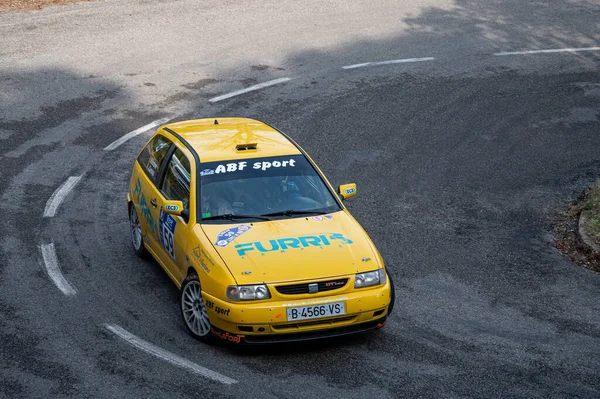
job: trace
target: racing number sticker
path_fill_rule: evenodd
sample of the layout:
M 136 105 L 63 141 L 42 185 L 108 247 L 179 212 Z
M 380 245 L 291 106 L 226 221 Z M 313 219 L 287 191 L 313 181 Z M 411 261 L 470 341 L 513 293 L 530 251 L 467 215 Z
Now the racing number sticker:
M 166 213 L 161 209 L 160 212 L 160 238 L 161 244 L 166 251 L 173 260 L 175 260 L 174 245 L 174 234 L 176 226 L 176 220 L 170 215 Z

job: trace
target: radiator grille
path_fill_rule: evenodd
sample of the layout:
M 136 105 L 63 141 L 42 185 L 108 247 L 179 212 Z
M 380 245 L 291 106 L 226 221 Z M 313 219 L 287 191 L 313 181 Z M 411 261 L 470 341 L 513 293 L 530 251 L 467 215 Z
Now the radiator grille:
M 284 285 L 276 286 L 275 288 L 279 293 L 288 295 L 305 294 L 309 293 L 309 284 L 315 284 L 313 283 L 301 283 L 303 284 Z M 321 292 L 335 290 L 343 287 L 348 283 L 348 278 L 347 278 L 333 280 L 317 282 L 318 288 L 318 292 Z

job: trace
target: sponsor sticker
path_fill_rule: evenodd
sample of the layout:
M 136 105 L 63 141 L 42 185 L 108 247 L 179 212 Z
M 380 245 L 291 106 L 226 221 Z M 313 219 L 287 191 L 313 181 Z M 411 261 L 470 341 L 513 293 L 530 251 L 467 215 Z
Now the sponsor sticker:
M 217 236 L 215 245 L 219 247 L 225 247 L 240 236 L 251 229 L 251 226 L 245 225 L 240 225 L 235 227 L 234 227 L 221 231 Z
M 296 249 L 303 250 L 309 248 L 318 248 L 322 249 L 336 244 L 340 247 L 353 244 L 353 241 L 347 238 L 341 233 L 327 233 L 318 235 L 309 235 L 293 237 L 289 237 L 269 240 L 267 244 L 260 241 L 237 244 L 234 248 L 236 249 L 239 256 L 244 257 L 248 251 L 256 251 L 263 255 L 267 253 L 279 251 L 284 252 L 291 249 Z
M 252 162 L 244 161 L 237 161 L 224 163 L 215 165 L 211 165 L 214 169 L 203 169 L 200 174 L 201 176 L 230 173 L 243 171 L 247 169 L 251 169 L 259 171 L 265 171 L 270 169 L 287 168 L 294 168 L 296 165 L 296 159 L 292 158 L 287 159 L 277 158 L 271 158 L 268 160 L 264 160 Z
M 210 301 L 211 300 L 206 300 L 205 303 L 206 308 L 211 310 L 215 312 L 217 314 L 228 316 L 230 312 L 230 308 L 224 308 L 217 306 L 215 306 L 214 302 Z
M 207 274 L 210 273 L 211 269 L 209 267 L 207 263 L 209 262 L 214 266 L 213 262 L 212 261 L 204 251 L 203 251 L 199 246 L 194 248 L 192 252 L 195 263 L 203 269 Z
M 323 217 L 329 220 L 332 220 L 334 216 L 332 215 L 326 215 Z
M 245 335 L 233 334 L 225 331 L 219 330 L 218 331 L 215 327 L 211 327 L 211 333 L 217 337 L 217 338 L 231 342 L 237 344 L 239 344 L 244 336 Z
M 319 215 L 315 215 L 317 216 L 313 216 L 312 219 L 316 221 L 322 221 L 323 219 L 323 217 Z
M 179 206 L 177 205 L 170 204 L 166 204 L 165 206 L 165 210 L 169 211 L 173 211 L 175 212 L 179 210 Z
M 149 209 L 145 195 L 143 192 L 142 185 L 140 178 L 138 178 L 134 190 L 133 194 L 136 199 L 143 216 L 151 231 L 157 236 L 159 232 L 159 227 L 154 218 L 150 209 Z

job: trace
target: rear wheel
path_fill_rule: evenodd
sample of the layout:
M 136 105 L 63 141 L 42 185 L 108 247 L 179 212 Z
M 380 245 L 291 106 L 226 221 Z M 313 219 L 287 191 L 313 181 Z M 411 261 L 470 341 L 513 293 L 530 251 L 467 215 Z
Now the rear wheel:
M 132 204 L 130 204 L 129 209 L 129 217 L 131 234 L 132 244 L 135 252 L 137 256 L 142 257 L 145 255 L 145 250 L 142 239 L 143 240 L 141 227 L 140 223 L 135 206 Z
M 201 286 L 198 276 L 194 274 L 190 274 L 186 279 L 181 287 L 180 306 L 183 319 L 189 333 L 195 338 L 206 343 L 212 341 L 213 337 L 211 333 L 211 326 L 206 308 L 201 293 Z

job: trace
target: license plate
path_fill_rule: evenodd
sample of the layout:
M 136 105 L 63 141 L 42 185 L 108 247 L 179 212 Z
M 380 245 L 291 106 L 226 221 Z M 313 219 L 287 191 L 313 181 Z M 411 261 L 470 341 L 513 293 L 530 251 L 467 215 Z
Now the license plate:
M 342 315 L 345 315 L 345 302 L 334 302 L 334 303 L 288 308 L 287 310 L 287 321 L 291 321 L 311 319 Z

